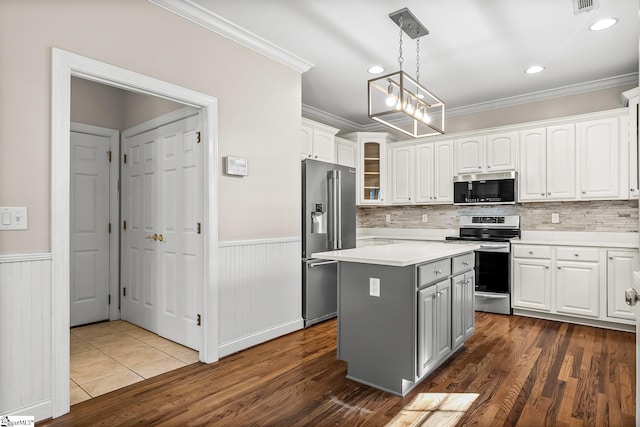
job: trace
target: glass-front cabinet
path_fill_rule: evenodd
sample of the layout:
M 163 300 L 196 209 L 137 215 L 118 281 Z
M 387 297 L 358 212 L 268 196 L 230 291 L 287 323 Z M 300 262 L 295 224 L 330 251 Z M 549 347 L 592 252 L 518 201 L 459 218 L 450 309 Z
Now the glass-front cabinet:
M 381 144 L 374 142 L 365 142 L 363 145 L 364 157 L 363 159 L 364 163 L 363 168 L 364 180 L 363 191 L 364 189 L 363 199 L 367 201 L 377 201 L 381 200 Z

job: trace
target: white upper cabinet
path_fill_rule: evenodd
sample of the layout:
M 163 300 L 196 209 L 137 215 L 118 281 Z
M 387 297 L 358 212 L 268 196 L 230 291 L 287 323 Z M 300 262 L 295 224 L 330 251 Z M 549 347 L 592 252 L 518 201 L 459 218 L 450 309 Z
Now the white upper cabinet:
M 461 174 L 477 173 L 482 172 L 485 168 L 485 136 L 476 136 L 455 140 L 456 173 Z
M 539 200 L 545 200 L 547 195 L 547 178 L 546 145 L 547 135 L 546 128 L 539 128 L 520 132 L 520 168 L 518 177 L 519 189 L 519 199 L 532 201 Z
M 433 203 L 453 203 L 453 187 L 454 165 L 454 154 L 453 141 L 441 141 L 434 143 L 434 153 L 435 155 L 433 165 Z
M 435 144 L 431 143 L 417 145 L 415 148 L 416 163 L 415 174 L 415 203 L 429 203 L 433 202 L 434 192 L 433 172 Z
M 620 155 L 619 118 L 614 118 L 601 119 L 584 122 L 577 124 L 580 177 L 580 191 L 579 198 L 596 199 L 610 199 L 620 197 Z
M 414 169 L 415 159 L 415 146 L 405 146 L 403 147 L 394 147 L 389 150 L 390 154 L 391 169 L 392 177 L 390 181 L 391 189 L 391 203 L 402 204 L 412 203 L 414 196 L 414 189 L 415 173 Z
M 356 167 L 357 159 L 357 145 L 355 142 L 339 137 L 335 137 L 335 163 L 345 166 L 352 167 Z
M 334 162 L 335 140 L 335 135 L 339 130 L 304 118 L 301 119 L 301 156 L 304 158 L 309 158 L 329 162 Z
M 516 169 L 518 132 L 493 133 L 483 136 L 476 136 L 455 140 L 456 174 L 463 174 L 508 171 Z
M 516 156 L 518 133 L 514 131 L 505 133 L 487 135 L 486 140 L 486 170 L 487 172 L 516 170 Z
M 547 171 L 547 200 L 568 200 L 576 198 L 576 181 L 575 126 L 572 124 L 552 126 L 547 128 L 547 147 L 546 151 Z
M 628 164 L 629 162 L 629 192 L 630 198 L 638 198 L 640 194 L 640 181 L 638 171 L 638 125 L 640 118 L 639 112 L 640 90 L 638 87 L 623 93 L 623 96 L 628 99 L 627 129 L 629 149 L 628 151 L 629 155 Z

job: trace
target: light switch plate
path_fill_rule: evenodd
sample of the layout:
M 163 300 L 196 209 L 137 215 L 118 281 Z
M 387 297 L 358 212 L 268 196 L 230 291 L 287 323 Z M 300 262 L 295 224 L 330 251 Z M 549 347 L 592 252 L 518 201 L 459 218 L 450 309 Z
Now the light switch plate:
M 376 297 L 380 297 L 380 279 L 378 278 L 370 278 L 369 281 L 369 295 L 372 296 Z
M 27 213 L 27 207 L 0 207 L 0 230 L 25 230 L 28 228 Z
M 385 221 L 388 223 L 392 222 L 391 221 L 391 216 L 390 214 L 386 214 L 385 217 Z

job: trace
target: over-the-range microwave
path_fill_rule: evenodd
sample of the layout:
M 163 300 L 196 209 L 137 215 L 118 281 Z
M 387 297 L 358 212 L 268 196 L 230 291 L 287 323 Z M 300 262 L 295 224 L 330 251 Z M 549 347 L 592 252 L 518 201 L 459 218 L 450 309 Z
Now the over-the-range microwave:
M 454 176 L 454 204 L 462 205 L 493 204 L 515 204 L 517 201 L 517 171 L 505 172 L 461 175 Z

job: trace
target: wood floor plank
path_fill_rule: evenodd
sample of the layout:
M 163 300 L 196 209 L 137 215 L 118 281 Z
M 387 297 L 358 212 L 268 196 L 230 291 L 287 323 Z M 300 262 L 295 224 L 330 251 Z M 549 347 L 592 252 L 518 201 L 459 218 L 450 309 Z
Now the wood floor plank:
M 476 332 L 458 352 L 404 398 L 380 391 L 347 379 L 345 362 L 336 359 L 336 320 L 331 320 L 226 357 L 211 365 L 196 363 L 72 406 L 70 414 L 37 424 L 44 426 L 127 426 L 131 425 L 168 426 L 394 426 L 566 426 L 635 426 L 635 334 L 593 328 L 524 317 L 499 315 L 477 312 L 476 317 Z

